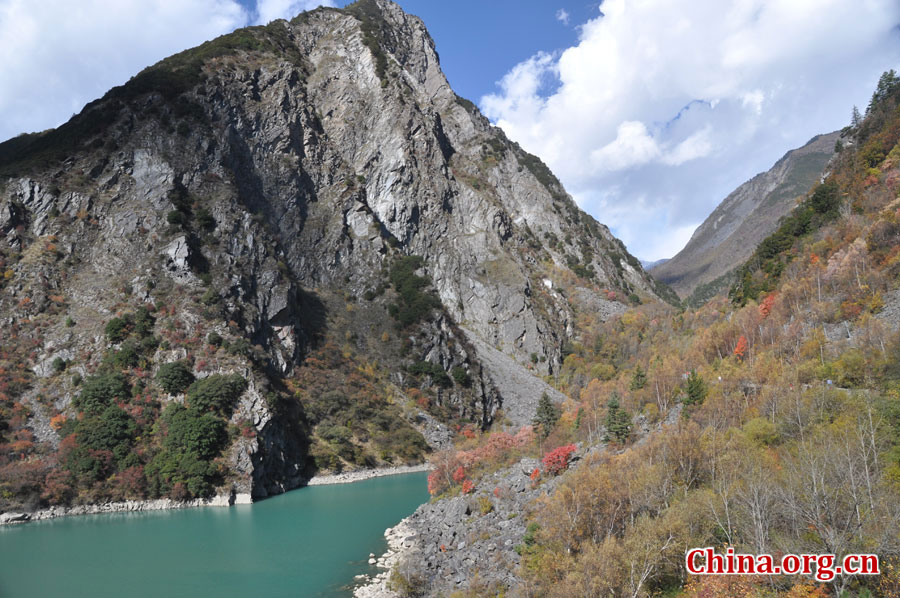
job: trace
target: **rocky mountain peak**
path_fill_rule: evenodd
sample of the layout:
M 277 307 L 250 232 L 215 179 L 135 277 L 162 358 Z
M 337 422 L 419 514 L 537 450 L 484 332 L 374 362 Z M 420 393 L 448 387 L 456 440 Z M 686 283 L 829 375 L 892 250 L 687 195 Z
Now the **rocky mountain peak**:
M 557 371 L 578 312 L 621 313 L 627 304 L 655 299 L 664 292 L 605 227 L 579 209 L 547 167 L 490 124 L 473 104 L 455 95 L 440 69 L 437 51 L 421 20 L 386 0 L 361 0 L 342 10 L 322 8 L 264 26 L 242 29 L 163 60 L 89 105 L 60 128 L 0 143 L 0 234 L 4 274 L 0 316 L 7 322 L 27 322 L 35 351 L 21 357 L 36 374 L 23 396 L 48 447 L 61 440 L 46 422 L 55 416 L 79 417 L 70 400 L 81 391 L 50 366 L 58 357 L 86 376 L 110 366 L 116 350 L 105 328 L 118 317 L 126 325 L 150 305 L 161 313 L 141 339 L 166 335 L 166 345 L 143 344 L 138 362 L 153 377 L 166 362 L 186 360 L 196 377 L 239 371 L 251 381 L 231 424 L 256 430 L 232 460 L 260 495 L 294 485 L 302 465 L 294 426 L 309 425 L 312 458 L 319 466 L 378 461 L 372 439 L 401 437 L 396 418 L 417 422 L 529 423 L 542 393 L 561 399 L 539 376 Z M 365 391 L 342 386 L 361 371 L 369 377 Z M 391 430 L 347 428 L 346 421 L 378 422 Z M 380 444 L 377 452 L 390 459 L 400 448 Z M 387 395 L 392 402 L 359 408 Z M 157 386 L 141 382 L 153 397 Z

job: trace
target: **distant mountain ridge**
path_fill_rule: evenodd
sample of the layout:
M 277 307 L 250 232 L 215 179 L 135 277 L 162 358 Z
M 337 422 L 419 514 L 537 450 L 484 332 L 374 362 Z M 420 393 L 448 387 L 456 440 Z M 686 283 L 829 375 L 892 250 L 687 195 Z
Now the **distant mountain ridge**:
M 834 132 L 814 137 L 802 147 L 788 152 L 768 171 L 757 175 L 734 190 L 722 202 L 697 229 L 684 249 L 666 263 L 650 266 L 654 277 L 672 287 L 682 298 L 694 303 L 700 302 L 727 288 L 730 282 L 730 273 L 749 258 L 756 246 L 777 227 L 778 221 L 794 207 L 797 199 L 805 194 L 821 177 L 834 152 L 835 144 L 841 133 Z
M 669 261 L 672 258 L 662 258 L 664 259 L 652 260 L 641 260 L 641 263 L 645 270 L 649 271 L 656 267 L 657 267 Z

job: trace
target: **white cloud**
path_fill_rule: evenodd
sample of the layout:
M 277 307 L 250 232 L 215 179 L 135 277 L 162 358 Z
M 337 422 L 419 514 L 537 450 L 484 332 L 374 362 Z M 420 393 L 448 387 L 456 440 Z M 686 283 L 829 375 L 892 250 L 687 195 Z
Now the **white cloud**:
M 805 143 L 811 136 L 845 126 L 854 103 L 864 107 L 881 72 L 896 65 L 900 57 L 900 3 L 892 0 L 608 0 L 601 4 L 602 13 L 581 26 L 578 44 L 554 55 L 541 53 L 514 67 L 499 83 L 499 91 L 481 98 L 481 107 L 510 137 L 544 159 L 583 206 L 620 235 L 632 251 L 646 260 L 671 256 L 657 252 L 672 246 L 654 241 L 660 238 L 687 240 L 690 234 L 670 234 L 694 227 L 737 185 L 773 164 L 785 151 Z M 618 210 L 615 201 L 632 207 L 639 199 L 645 210 Z
M 711 126 L 708 126 L 695 133 L 674 147 L 674 149 L 662 157 L 662 162 L 668 165 L 677 166 L 689 161 L 708 156 L 713 148 L 710 138 L 712 130 Z
M 643 123 L 635 121 L 625 121 L 618 126 L 616 138 L 608 144 L 591 152 L 591 160 L 599 170 L 616 171 L 647 163 L 658 158 L 661 152 L 657 143 L 649 133 Z
M 266 24 L 277 19 L 288 19 L 292 18 L 301 12 L 313 9 L 319 6 L 335 6 L 331 0 L 322 1 L 314 0 L 258 0 L 257 7 L 257 23 L 262 24 Z
M 87 0 L 0 0 L 0 119 L 0 141 L 24 132 L 38 131 L 61 124 L 88 102 L 101 96 L 110 88 L 125 82 L 140 70 L 172 54 L 249 24 L 254 17 L 236 0 L 194 0 L 179 2 L 167 0 Z M 308 0 L 260 0 L 257 12 L 261 20 L 293 16 L 298 12 L 324 3 Z
M 565 25 L 568 25 L 570 21 L 570 14 L 566 10 L 561 8 L 556 13 L 556 19 Z
M 762 106 L 765 98 L 762 90 L 758 89 L 752 91 L 746 92 L 741 95 L 742 106 L 751 108 L 758 115 L 762 115 Z

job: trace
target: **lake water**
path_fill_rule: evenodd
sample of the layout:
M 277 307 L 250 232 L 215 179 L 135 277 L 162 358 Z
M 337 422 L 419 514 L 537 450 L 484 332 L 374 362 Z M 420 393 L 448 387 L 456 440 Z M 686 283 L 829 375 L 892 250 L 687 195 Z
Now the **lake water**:
M 78 516 L 0 528 L 0 598 L 86 598 L 267 597 L 349 596 L 348 586 L 357 574 L 374 571 L 367 563 L 369 553 L 381 554 L 387 546 L 382 533 L 428 500 L 425 472 L 369 479 L 351 484 L 307 487 L 251 505 L 200 508 L 146 513 Z

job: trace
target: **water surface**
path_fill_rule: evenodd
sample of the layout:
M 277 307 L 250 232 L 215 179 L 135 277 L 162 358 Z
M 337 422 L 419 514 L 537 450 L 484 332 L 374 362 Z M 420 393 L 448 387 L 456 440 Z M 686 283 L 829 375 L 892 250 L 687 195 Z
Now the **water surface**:
M 348 585 L 355 575 L 373 570 L 366 564 L 369 552 L 380 554 L 387 547 L 382 533 L 428 499 L 425 472 L 369 479 L 351 484 L 307 487 L 251 505 L 199 508 L 182 510 L 78 516 L 0 528 L 0 598 L 33 598 L 63 596 L 70 598 L 166 598 L 214 596 L 218 598 L 260 596 L 273 597 L 349 596 Z

